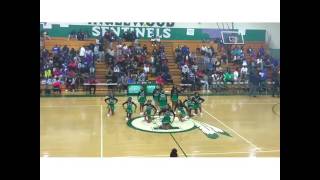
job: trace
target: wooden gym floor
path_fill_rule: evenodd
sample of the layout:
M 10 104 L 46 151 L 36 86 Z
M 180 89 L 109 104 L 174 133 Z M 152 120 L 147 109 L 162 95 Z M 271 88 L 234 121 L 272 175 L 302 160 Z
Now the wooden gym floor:
M 203 114 L 193 118 L 199 121 L 204 122 L 219 128 L 229 133 L 232 137 L 222 136 L 216 139 L 211 139 L 206 136 L 198 129 L 185 132 L 168 134 L 144 132 L 128 127 L 125 120 L 125 111 L 118 105 L 122 104 L 127 97 L 117 97 L 119 101 L 115 111 L 115 115 L 110 117 L 106 117 L 106 108 L 102 97 L 78 97 L 40 98 L 40 134 L 40 144 L 40 157 L 130 157 L 134 156 L 139 157 L 168 157 L 172 148 L 176 148 L 180 157 L 254 157 L 280 157 L 280 99 L 265 96 L 256 98 L 244 96 L 201 96 L 206 100 L 203 105 Z M 139 115 L 138 109 L 133 117 Z

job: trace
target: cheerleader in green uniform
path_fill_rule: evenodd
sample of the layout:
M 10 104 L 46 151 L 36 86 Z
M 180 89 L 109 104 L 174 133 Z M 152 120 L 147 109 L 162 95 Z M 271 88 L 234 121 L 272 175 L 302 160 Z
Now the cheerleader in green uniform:
M 194 99 L 193 101 L 190 95 L 188 95 L 187 98 L 183 103 L 183 106 L 184 104 L 186 108 L 187 106 L 187 109 L 189 117 L 192 117 L 191 111 L 194 109 Z
M 176 111 L 177 106 L 178 102 L 179 94 L 182 92 L 175 86 L 177 85 L 173 85 L 172 89 L 171 90 L 171 98 L 173 111 Z
M 179 100 L 179 102 L 177 104 L 176 108 L 178 109 L 177 116 L 181 122 L 185 121 L 187 117 L 188 108 L 185 106 L 181 100 Z
M 155 106 L 151 104 L 152 101 L 151 100 L 147 100 L 147 103 L 143 105 L 142 109 L 144 109 L 145 106 L 144 117 L 146 122 L 147 121 L 149 123 L 151 122 L 153 118 L 151 117 L 157 113 L 157 110 Z M 153 113 L 152 115 L 152 111 L 153 109 Z
M 112 116 L 113 114 L 114 116 L 115 105 L 118 101 L 118 99 L 113 96 L 115 95 L 111 94 L 109 97 L 105 98 L 105 102 L 107 105 L 108 112 L 107 116 L 109 117 L 110 115 L 110 111 Z
M 155 103 L 156 106 L 160 105 L 158 103 L 159 95 L 161 91 L 160 87 L 158 86 L 157 85 L 152 94 L 153 95 L 153 99 Z
M 123 108 L 127 109 L 126 110 L 127 114 L 126 116 L 126 120 L 131 120 L 132 113 L 136 111 L 137 106 L 133 101 L 132 103 L 132 99 L 130 96 L 127 101 L 122 104 Z M 134 109 L 133 111 L 133 106 L 135 106 Z M 125 103 L 127 105 L 125 108 Z
M 175 115 L 173 111 L 169 105 L 166 105 L 165 108 L 164 108 L 159 112 L 159 116 L 163 115 L 161 122 L 162 122 L 161 126 L 158 128 L 163 129 L 172 129 L 171 123 L 172 123 L 175 117 Z M 173 116 L 173 120 L 171 120 L 171 116 Z
M 164 91 L 165 90 L 161 90 L 161 91 L 159 95 L 159 100 L 158 98 L 159 106 L 160 110 L 164 109 L 168 103 L 167 102 L 167 96 Z
M 195 101 L 194 105 L 194 109 L 196 114 L 198 114 L 198 109 L 199 109 L 201 116 L 202 114 L 202 110 L 201 105 L 205 100 L 202 98 L 200 96 L 198 92 L 195 92 L 195 94 L 193 98 L 194 98 L 194 103 Z
M 140 115 L 144 114 L 143 113 L 143 107 L 145 103 L 146 99 L 146 94 L 143 87 L 142 87 L 139 93 L 138 94 L 138 101 L 139 103 Z

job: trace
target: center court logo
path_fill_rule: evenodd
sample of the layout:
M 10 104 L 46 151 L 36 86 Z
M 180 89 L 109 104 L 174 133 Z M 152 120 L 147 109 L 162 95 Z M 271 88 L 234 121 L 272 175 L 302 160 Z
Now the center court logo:
M 127 122 L 128 126 L 132 128 L 146 132 L 157 133 L 176 133 L 190 131 L 195 129 L 199 129 L 200 130 L 209 138 L 215 139 L 219 137 L 219 135 L 225 135 L 231 137 L 227 132 L 206 123 L 201 122 L 190 118 L 184 122 L 180 122 L 177 117 L 176 117 L 171 124 L 171 126 L 175 128 L 165 130 L 167 129 L 160 129 L 159 127 L 161 124 L 161 117 L 157 116 L 154 116 L 154 120 L 150 123 L 146 122 L 143 116 L 139 116 Z

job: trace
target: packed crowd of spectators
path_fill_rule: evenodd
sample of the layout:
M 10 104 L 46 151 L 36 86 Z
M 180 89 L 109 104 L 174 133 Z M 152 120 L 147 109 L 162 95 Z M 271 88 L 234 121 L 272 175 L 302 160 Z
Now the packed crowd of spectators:
M 198 90 L 202 87 L 207 90 L 216 87 L 216 84 L 231 82 L 229 83 L 240 82 L 254 82 L 258 88 L 265 88 L 268 77 L 271 78 L 278 74 L 274 73 L 268 76 L 268 70 L 277 71 L 279 68 L 279 61 L 266 53 L 263 47 L 259 48 L 256 53 L 255 49 L 249 47 L 245 53 L 244 47 L 236 46 L 231 47 L 229 46 L 225 46 L 219 49 L 219 56 L 213 47 L 209 47 L 204 45 L 197 49 L 197 51 L 194 55 L 185 44 L 185 46 L 178 46 L 175 50 L 176 61 L 181 69 L 182 84 L 192 84 L 193 90 Z M 232 69 L 228 66 L 222 66 L 222 64 L 227 64 L 231 62 L 234 64 Z
M 40 48 L 40 72 L 41 84 L 48 86 L 52 85 L 55 90 L 61 93 L 61 85 L 65 83 L 67 90 L 74 91 L 80 83 L 91 81 L 95 76 L 95 61 L 99 58 L 99 54 L 93 52 L 97 49 L 97 45 L 91 44 L 90 46 L 81 47 L 78 51 L 71 47 L 71 49 L 67 46 L 60 47 L 56 45 L 52 48 L 51 52 L 44 48 Z
M 135 83 L 139 84 L 146 83 L 148 75 L 156 76 L 156 80 L 155 80 L 157 84 L 163 84 L 172 82 L 167 63 L 168 61 L 165 54 L 164 47 L 160 45 L 155 47 L 152 52 L 148 52 L 148 47 L 144 44 L 142 47 L 137 41 L 131 45 L 127 45 L 121 41 L 118 41 L 115 49 L 111 48 L 107 48 L 105 58 L 106 63 L 108 68 L 107 71 L 107 82 L 117 83 L 124 89 L 126 89 L 127 84 L 131 84 Z

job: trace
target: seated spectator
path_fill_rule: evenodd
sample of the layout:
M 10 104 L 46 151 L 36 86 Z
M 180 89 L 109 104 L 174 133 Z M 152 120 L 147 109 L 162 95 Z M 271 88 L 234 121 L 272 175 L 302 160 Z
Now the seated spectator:
M 131 76 L 133 75 L 129 76 L 127 83 L 128 84 L 135 84 L 135 79 Z
M 258 57 L 261 57 L 265 55 L 265 51 L 263 47 L 264 46 L 261 46 L 258 51 Z
M 50 37 L 48 32 L 46 31 L 44 31 L 43 34 L 43 38 L 46 40 L 51 40 L 51 37 Z
M 235 82 L 237 82 L 238 81 L 239 73 L 237 69 L 235 69 L 233 73 L 233 77 Z
M 150 69 L 149 70 L 149 65 L 145 64 L 144 65 L 144 71 L 146 74 L 149 73 Z
M 56 55 L 60 53 L 60 47 L 57 46 L 59 45 L 55 45 L 52 49 L 53 56 L 54 55 Z
M 145 83 L 146 79 L 146 75 L 143 71 L 139 73 L 141 74 L 138 75 L 138 84 L 142 84 Z
M 224 75 L 224 80 L 223 78 L 224 82 L 233 82 L 234 80 L 234 79 L 232 72 L 231 74 L 229 70 L 225 72 Z
M 44 73 L 44 77 L 47 79 L 52 77 L 51 69 L 49 68 L 45 70 Z
M 162 77 L 166 84 L 167 83 L 172 83 L 171 75 L 167 72 L 166 72 L 162 74 Z
M 189 72 L 190 71 L 188 65 L 184 64 L 186 65 L 182 66 L 182 70 L 181 70 L 184 75 L 187 75 Z
M 81 60 L 85 57 L 85 53 L 86 51 L 84 47 L 82 46 L 80 47 L 79 56 Z
M 164 85 L 165 82 L 161 75 L 160 75 L 158 76 L 157 76 L 156 80 L 156 84 L 160 85 L 160 86 Z
M 240 71 L 240 77 L 242 81 L 247 79 L 248 71 L 248 70 L 247 66 L 243 66 Z

